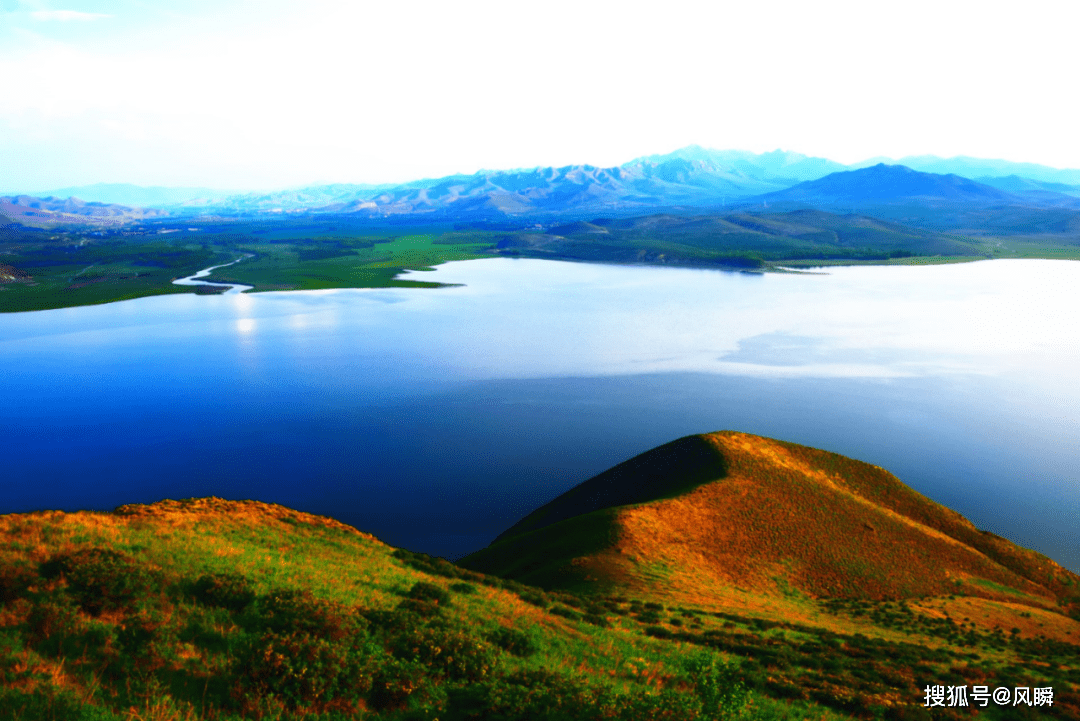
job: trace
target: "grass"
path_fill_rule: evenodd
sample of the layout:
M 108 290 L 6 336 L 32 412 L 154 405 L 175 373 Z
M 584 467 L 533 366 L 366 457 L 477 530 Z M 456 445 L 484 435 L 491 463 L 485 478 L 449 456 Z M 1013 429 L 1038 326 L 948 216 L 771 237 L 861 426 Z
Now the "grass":
M 352 287 L 440 287 L 439 283 L 397 278 L 405 270 L 424 271 L 444 262 L 484 257 L 483 246 L 475 243 L 452 244 L 432 242 L 438 237 L 426 234 L 354 241 L 352 245 L 328 249 L 322 252 L 340 254 L 326 257 L 312 257 L 312 250 L 299 243 L 244 245 L 243 250 L 256 255 L 249 261 L 219 270 L 209 280 L 253 285 L 255 292 L 267 290 L 303 290 Z
M 14 312 L 106 303 L 146 296 L 193 291 L 170 283 L 173 279 L 191 274 L 217 262 L 228 262 L 232 258 L 222 251 L 206 248 L 177 248 L 157 242 L 142 246 L 131 246 L 121 243 L 99 246 L 48 246 L 23 250 L 8 261 L 30 276 L 28 280 L 0 283 L 0 312 Z
M 197 225 L 179 230 L 157 224 L 108 230 L 0 228 L 0 277 L 0 312 L 15 312 L 95 304 L 162 294 L 221 292 L 209 287 L 173 286 L 172 281 L 211 266 L 245 257 L 241 263 L 217 270 L 208 280 L 253 285 L 255 292 L 271 290 L 297 290 L 358 287 L 437 287 L 441 284 L 396 277 L 406 270 L 426 270 L 448 261 L 483 257 L 490 242 L 473 234 L 442 234 L 437 226 L 419 234 L 406 227 L 394 234 L 323 221 L 309 223 L 252 221 L 227 223 L 190 221 Z
M 1075 576 L 1049 559 L 977 529 L 958 514 L 918 494 L 883 469 L 822 451 L 743 434 L 726 432 L 693 437 L 655 449 L 586 482 L 526 517 L 488 547 L 460 561 L 468 567 L 552 588 L 580 589 L 588 586 L 647 594 L 661 590 L 666 597 L 698 604 L 724 597 L 729 605 L 766 611 L 771 607 L 785 608 L 784 614 L 796 613 L 802 598 L 825 597 L 885 599 L 945 596 L 960 589 L 966 595 L 1054 610 L 1074 595 Z M 609 499 L 611 507 L 590 511 L 592 501 L 604 497 L 609 483 L 625 494 L 662 468 L 667 486 L 684 488 L 674 497 L 658 492 L 651 497 L 630 495 Z M 702 443 L 712 446 L 714 455 L 698 454 L 694 462 L 681 465 L 664 455 L 667 448 L 680 447 L 684 461 Z M 703 482 L 703 468 L 713 475 L 711 482 Z
M 803 619 L 726 608 L 719 598 L 704 606 L 633 594 L 545 589 L 480 573 L 444 561 L 393 548 L 341 523 L 268 504 L 200 499 L 119 508 L 114 514 L 42 512 L 0 517 L 0 719 L 321 719 L 721 719 L 920 718 L 921 686 L 955 677 L 980 682 L 1055 686 L 1057 717 L 1076 714 L 1075 645 L 1034 635 L 991 632 L 946 620 L 935 603 L 962 603 L 940 598 L 911 603 L 801 598 Z
M 530 220 L 520 224 L 530 230 L 455 229 L 442 222 L 411 227 L 363 222 L 344 216 L 147 220 L 110 227 L 59 226 L 46 229 L 0 223 L 0 313 L 95 304 L 168 293 L 214 293 L 213 288 L 173 286 L 171 280 L 248 255 L 241 263 L 217 270 L 209 280 L 242 283 L 258 291 L 369 287 L 434 287 L 440 284 L 399 276 L 405 270 L 424 271 L 444 262 L 502 255 L 598 262 L 687 266 L 763 271 L 817 266 L 874 264 L 913 265 L 961 262 L 991 258 L 1039 258 L 1080 259 L 1080 238 L 1072 231 L 1018 234 L 938 232 L 865 217 L 804 210 L 783 213 L 739 213 L 691 217 L 659 215 L 558 225 L 539 231 Z
M 496 246 L 502 253 L 530 256 L 628 263 L 640 262 L 664 264 L 770 270 L 778 265 L 912 262 L 914 258 L 928 259 L 985 257 L 990 251 L 982 239 L 909 227 L 864 216 L 836 214 L 810 210 L 786 212 L 751 213 L 747 212 L 686 217 L 663 214 L 620 219 L 599 219 L 553 227 L 544 232 L 532 230 L 503 235 Z

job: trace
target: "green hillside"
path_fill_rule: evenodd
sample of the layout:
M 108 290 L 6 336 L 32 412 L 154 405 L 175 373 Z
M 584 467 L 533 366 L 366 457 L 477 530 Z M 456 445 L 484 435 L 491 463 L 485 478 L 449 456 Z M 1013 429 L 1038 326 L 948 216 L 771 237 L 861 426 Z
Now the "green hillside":
M 0 517 L 0 719 L 58 719 L 84 721 L 287 719 L 568 720 L 591 719 L 776 719 L 931 718 L 922 707 L 925 684 L 1053 687 L 1053 707 L 987 708 L 982 719 L 1078 717 L 1077 658 L 1077 578 L 1042 557 L 969 528 L 1001 575 L 975 577 L 937 593 L 903 597 L 868 592 L 812 593 L 791 582 L 755 586 L 746 578 L 687 585 L 684 570 L 707 559 L 682 540 L 664 536 L 663 514 L 637 514 L 646 526 L 625 525 L 627 509 L 688 508 L 687 499 L 753 471 L 764 486 L 799 483 L 803 465 L 844 481 L 846 492 L 944 535 L 968 532 L 961 517 L 916 495 L 882 470 L 820 451 L 739 434 L 685 438 L 614 469 L 508 534 L 493 549 L 531 536 L 534 548 L 521 548 L 524 563 L 544 553 L 569 561 L 595 556 L 652 523 L 651 542 L 633 548 L 636 576 L 598 578 L 601 566 L 591 566 L 571 584 L 526 585 L 509 565 L 501 577 L 392 547 L 342 523 L 265 503 L 210 498 L 121 507 L 112 513 L 41 512 Z M 796 537 L 802 530 L 777 514 L 774 535 Z M 762 460 L 771 454 L 793 466 L 790 473 L 768 472 Z M 769 562 L 768 549 L 736 547 L 738 555 Z M 908 578 L 924 569 L 907 567 L 902 558 L 890 572 Z M 932 718 L 967 718 L 960 709 L 944 708 Z M 853 561 L 869 557 L 850 546 L 836 547 Z M 788 505 L 813 516 L 802 497 Z M 850 565 L 850 579 L 866 572 Z
M 621 219 L 599 219 L 552 227 L 545 232 L 527 231 L 504 235 L 497 241 L 497 249 L 505 254 L 592 261 L 660 263 L 677 265 L 763 268 L 790 261 L 886 261 L 916 257 L 942 257 L 967 258 L 986 255 L 988 248 L 979 240 L 920 229 L 858 215 L 841 215 L 805 209 L 782 213 L 762 211 L 686 217 L 664 214 Z

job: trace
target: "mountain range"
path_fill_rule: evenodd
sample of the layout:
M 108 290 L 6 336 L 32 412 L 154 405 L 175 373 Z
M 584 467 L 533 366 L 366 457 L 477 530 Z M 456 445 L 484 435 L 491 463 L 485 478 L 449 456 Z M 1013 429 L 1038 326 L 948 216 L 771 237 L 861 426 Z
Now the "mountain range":
M 620 166 L 605 168 L 588 165 L 488 171 L 394 184 L 370 185 L 343 184 L 319 185 L 266 193 L 233 193 L 202 188 L 146 188 L 120 184 L 73 187 L 35 194 L 46 197 L 78 197 L 86 201 L 141 207 L 167 208 L 171 214 L 233 214 L 313 211 L 375 217 L 416 215 L 432 218 L 507 217 L 581 212 L 627 214 L 654 209 L 688 207 L 721 207 L 793 188 L 801 183 L 819 181 L 830 175 L 878 166 L 900 166 L 931 175 L 951 175 L 1011 194 L 996 197 L 1003 202 L 1054 205 L 1080 196 L 1080 170 L 1063 170 L 1032 164 L 961 157 L 948 159 L 926 156 L 868 161 L 851 165 L 781 150 L 761 154 L 689 146 L 668 154 L 641 157 Z M 990 198 L 992 194 L 970 187 L 969 197 Z M 965 184 L 952 180 L 954 197 Z

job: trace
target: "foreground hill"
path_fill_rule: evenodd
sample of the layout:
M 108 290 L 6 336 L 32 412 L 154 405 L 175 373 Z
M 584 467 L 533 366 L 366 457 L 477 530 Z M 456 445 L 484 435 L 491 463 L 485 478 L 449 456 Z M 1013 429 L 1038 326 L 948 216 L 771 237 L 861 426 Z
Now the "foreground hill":
M 734 586 L 763 596 L 788 594 L 870 600 L 907 599 L 956 594 L 1053 610 L 1076 594 L 1080 578 L 1047 558 L 978 529 L 961 516 L 912 490 L 883 469 L 823 451 L 741 433 L 725 432 L 684 438 L 647 452 L 585 482 L 530 514 L 498 537 L 492 545 L 460 561 L 467 567 L 541 586 L 578 589 L 594 587 L 702 601 Z
M 207 498 L 120 507 L 115 512 L 46 512 L 0 516 L 0 718 L 13 720 L 120 721 L 417 719 L 530 721 L 776 719 L 924 718 L 925 684 L 1052 687 L 1053 706 L 985 708 L 984 719 L 1076 718 L 1080 708 L 1075 678 L 1080 623 L 1047 606 L 1056 588 L 1076 579 L 1031 553 L 1001 554 L 1001 565 L 1048 574 L 1011 600 L 998 602 L 956 594 L 913 601 L 871 601 L 772 593 L 773 603 L 750 609 L 720 587 L 690 603 L 654 583 L 623 593 L 604 593 L 603 584 L 584 585 L 579 593 L 534 587 L 389 546 L 340 522 L 265 503 Z M 718 454 L 712 436 L 684 439 L 612 470 L 580 492 L 529 517 L 516 534 L 494 545 L 579 522 L 565 542 L 587 553 L 603 549 L 605 534 L 581 532 L 580 521 L 598 518 L 594 507 L 643 502 L 638 508 L 655 508 L 658 495 L 677 502 L 709 486 L 718 474 L 733 480 L 747 471 L 735 454 Z M 926 523 L 961 523 L 940 507 L 927 506 L 893 483 L 871 494 L 883 471 L 851 480 L 848 489 L 913 520 L 924 510 Z M 656 560 L 666 552 L 654 543 L 671 544 L 672 559 L 687 565 L 686 546 L 656 517 L 653 544 L 639 548 Z M 791 478 L 801 478 L 796 445 L 769 443 L 778 459 L 786 449 Z M 840 486 L 848 461 L 826 454 L 835 462 L 821 471 Z M 966 719 L 966 709 L 942 708 L 934 718 Z M 727 436 L 751 443 L 750 454 L 762 454 L 762 438 Z M 772 528 L 777 536 L 793 532 L 778 515 Z M 1015 549 L 1004 541 L 989 548 Z

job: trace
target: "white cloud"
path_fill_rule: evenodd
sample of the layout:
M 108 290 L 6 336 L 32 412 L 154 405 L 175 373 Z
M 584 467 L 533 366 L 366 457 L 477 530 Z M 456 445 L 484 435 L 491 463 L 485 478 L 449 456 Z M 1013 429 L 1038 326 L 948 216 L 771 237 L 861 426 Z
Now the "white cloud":
M 84 12 L 71 10 L 40 10 L 38 11 L 33 11 L 29 14 L 34 20 L 43 21 L 59 21 L 63 22 L 72 21 L 89 21 L 112 17 L 108 14 Z

